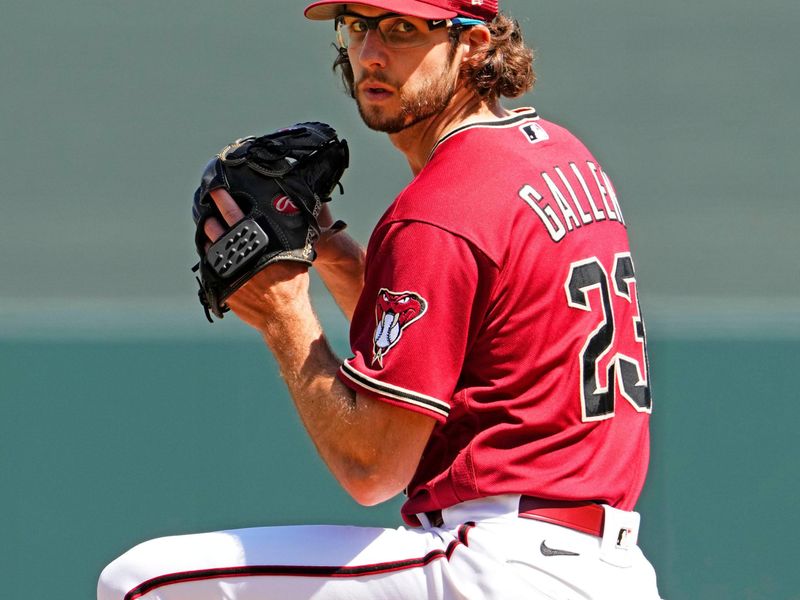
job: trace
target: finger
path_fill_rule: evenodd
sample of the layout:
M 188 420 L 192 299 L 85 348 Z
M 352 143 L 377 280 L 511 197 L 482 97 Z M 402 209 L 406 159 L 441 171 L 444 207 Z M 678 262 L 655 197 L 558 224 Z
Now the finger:
M 217 189 L 210 192 L 210 194 L 225 221 L 228 225 L 233 225 L 243 218 L 244 214 L 238 205 L 226 190 L 222 189 Z
M 332 234 L 338 233 L 346 229 L 348 225 L 342 220 L 338 220 L 332 224 L 332 225 L 326 230 Z
M 320 240 L 325 241 L 347 228 L 347 223 L 341 220 L 338 220 L 328 227 L 322 229 Z
M 330 226 L 333 220 L 330 210 L 327 204 L 323 204 L 320 212 L 317 218 L 320 227 L 325 228 Z
M 207 219 L 204 224 L 204 232 L 208 239 L 213 242 L 220 238 L 220 237 L 226 233 L 226 229 L 221 225 L 217 219 L 212 217 Z

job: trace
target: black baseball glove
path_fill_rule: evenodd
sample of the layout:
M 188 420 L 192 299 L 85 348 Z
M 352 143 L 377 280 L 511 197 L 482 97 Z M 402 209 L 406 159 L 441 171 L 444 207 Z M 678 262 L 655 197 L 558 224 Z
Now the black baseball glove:
M 208 319 L 212 321 L 210 312 L 220 318 L 228 309 L 224 301 L 264 267 L 279 261 L 295 261 L 311 265 L 315 257 L 314 245 L 321 233 L 317 218 L 323 203 L 329 200 L 349 162 L 347 142 L 339 139 L 335 130 L 327 124 L 307 121 L 261 137 L 242 138 L 227 146 L 209 162 L 204 171 L 201 183 L 194 196 L 193 217 L 196 225 L 195 244 L 201 261 L 192 269 L 199 272 L 199 298 Z M 203 227 L 207 219 L 214 216 L 224 227 L 225 223 L 209 192 L 221 188 L 227 190 L 244 213 L 244 218 L 230 227 L 229 231 L 209 247 Z

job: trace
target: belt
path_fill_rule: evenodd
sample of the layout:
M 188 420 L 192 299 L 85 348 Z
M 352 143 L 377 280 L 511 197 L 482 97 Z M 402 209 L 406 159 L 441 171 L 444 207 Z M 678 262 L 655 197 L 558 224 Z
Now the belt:
M 519 513 L 520 517 L 554 524 L 598 537 L 602 537 L 605 511 L 601 505 L 593 502 L 579 502 L 548 500 L 523 495 L 520 500 Z M 439 527 L 443 525 L 441 509 L 425 513 L 433 527 Z

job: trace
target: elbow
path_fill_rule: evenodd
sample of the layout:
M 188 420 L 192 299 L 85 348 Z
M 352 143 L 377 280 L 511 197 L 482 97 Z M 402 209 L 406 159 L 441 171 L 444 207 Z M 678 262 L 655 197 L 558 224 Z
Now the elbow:
M 371 506 L 385 501 L 399 494 L 408 486 L 416 471 L 424 448 L 428 441 L 435 422 L 432 418 L 396 406 L 357 395 L 355 406 L 368 416 L 351 433 L 341 434 L 321 447 L 321 452 L 331 471 L 342 486 L 355 501 L 364 506 Z
M 362 506 L 373 506 L 393 498 L 405 489 L 413 473 L 407 476 L 395 468 L 366 467 L 362 466 L 348 469 L 346 473 L 339 477 L 339 481 L 342 486 L 353 499 Z
M 349 495 L 359 504 L 363 506 L 373 506 L 389 500 L 401 492 L 404 488 L 398 488 L 398 489 L 365 485 L 347 485 L 345 488 Z
M 346 489 L 352 498 L 359 504 L 363 506 L 373 506 L 389 500 L 401 492 L 404 488 L 395 489 L 391 488 L 371 486 L 352 486 Z

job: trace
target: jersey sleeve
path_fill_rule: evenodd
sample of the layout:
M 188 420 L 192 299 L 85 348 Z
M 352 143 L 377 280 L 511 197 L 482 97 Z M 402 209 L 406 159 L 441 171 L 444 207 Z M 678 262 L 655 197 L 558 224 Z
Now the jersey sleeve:
M 466 240 L 436 226 L 418 222 L 396 222 L 383 227 L 381 233 L 374 236 L 368 249 L 364 288 L 351 323 L 350 337 L 352 356 L 341 366 L 340 377 L 351 389 L 378 397 L 385 401 L 445 421 L 450 412 L 452 399 L 472 334 L 481 266 L 481 254 Z

